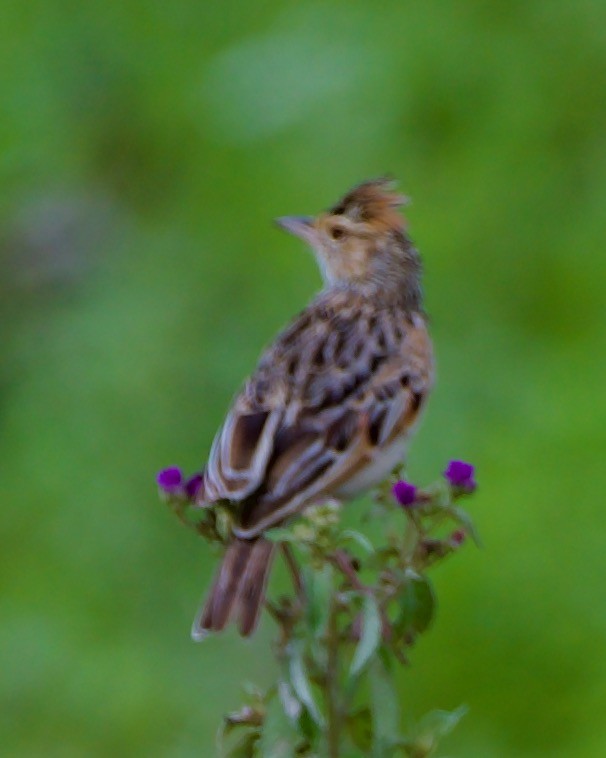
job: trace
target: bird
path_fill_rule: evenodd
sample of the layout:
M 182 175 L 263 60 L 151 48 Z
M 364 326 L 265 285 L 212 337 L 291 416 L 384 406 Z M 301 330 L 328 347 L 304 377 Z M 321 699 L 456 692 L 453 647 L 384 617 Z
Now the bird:
M 287 523 L 309 506 L 330 500 L 348 501 L 382 482 L 405 457 L 408 443 L 418 423 L 434 381 L 433 350 L 422 300 L 420 255 L 410 238 L 399 207 L 407 203 L 391 179 L 383 177 L 362 182 L 344 195 L 334 206 L 316 216 L 287 216 L 276 219 L 277 226 L 306 242 L 316 256 L 324 287 L 263 353 L 256 367 L 234 399 L 213 441 L 196 506 L 206 508 L 227 500 L 236 516 L 225 553 L 208 595 L 194 621 L 191 636 L 198 641 L 234 622 L 243 637 L 251 636 L 257 626 L 276 545 L 264 536 L 266 530 Z

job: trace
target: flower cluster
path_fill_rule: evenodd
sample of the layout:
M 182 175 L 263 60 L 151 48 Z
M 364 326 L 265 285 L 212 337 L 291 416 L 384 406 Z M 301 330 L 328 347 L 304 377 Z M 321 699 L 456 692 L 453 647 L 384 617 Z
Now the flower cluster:
M 168 498 L 174 498 L 194 503 L 197 499 L 203 486 L 203 473 L 197 473 L 188 478 L 184 477 L 182 470 L 175 465 L 161 470 L 157 475 L 156 480 L 161 493 Z M 450 460 L 443 474 L 450 486 L 457 492 L 463 494 L 473 493 L 477 486 L 474 476 L 474 466 L 464 461 L 458 460 Z M 399 480 L 393 486 L 392 490 L 394 498 L 403 507 L 407 508 L 420 503 L 423 498 L 417 487 L 407 481 Z
M 459 460 L 451 460 L 443 473 L 444 476 L 450 486 L 456 494 L 469 494 L 473 492 L 477 486 L 474 476 L 474 466 L 466 462 Z M 393 485 L 392 492 L 395 499 L 402 507 L 407 508 L 420 504 L 424 499 L 423 495 L 416 486 L 406 481 L 400 480 Z
M 436 596 L 428 571 L 437 563 L 457 552 L 469 537 L 478 542 L 473 522 L 457 501 L 475 490 L 474 466 L 461 460 L 451 460 L 438 480 L 421 488 L 405 480 L 386 480 L 374 493 L 373 512 L 381 516 L 382 534 L 370 536 L 341 522 L 341 506 L 337 500 L 320 501 L 307 507 L 297 519 L 265 531 L 264 538 L 278 544 L 293 582 L 293 592 L 266 601 L 266 608 L 279 627 L 274 649 L 280 668 L 279 681 L 265 691 L 250 689 L 246 706 L 227 716 L 219 734 L 220 752 L 227 757 L 262 755 L 351 755 L 391 755 L 396 750 L 411 757 L 432 755 L 439 740 L 454 727 L 466 710 L 434 711 L 402 734 L 400 713 L 402 709 L 392 670 L 392 662 L 408 663 L 408 652 L 432 623 L 436 612 Z M 157 473 L 158 492 L 176 516 L 210 543 L 230 544 L 238 511 L 230 502 L 204 503 L 204 473 L 197 473 L 187 478 L 179 467 L 171 466 Z
M 175 466 L 171 466 L 160 471 L 157 475 L 156 480 L 161 493 L 166 498 L 182 500 L 193 503 L 197 500 L 203 485 L 203 473 L 197 473 L 188 478 L 185 478 L 181 469 Z

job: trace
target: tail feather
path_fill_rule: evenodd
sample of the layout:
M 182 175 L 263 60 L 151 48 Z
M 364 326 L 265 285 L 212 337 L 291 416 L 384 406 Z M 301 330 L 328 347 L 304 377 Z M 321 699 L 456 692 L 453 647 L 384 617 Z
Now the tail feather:
M 228 547 L 212 587 L 204 605 L 194 621 L 192 629 L 192 638 L 197 641 L 202 640 L 208 633 L 220 631 L 232 620 L 237 622 L 240 633 L 244 636 L 250 636 L 256 628 L 263 603 L 274 551 L 274 544 L 262 537 L 251 540 L 235 538 Z
M 252 552 L 252 545 L 248 543 L 240 544 L 234 542 L 228 547 L 219 571 L 217 579 L 212 589 L 207 604 L 208 609 L 206 613 L 208 628 L 214 631 L 219 631 L 225 627 L 234 613 L 240 582 L 244 574 Z
M 275 545 L 268 540 L 261 538 L 256 540 L 246 567 L 246 571 L 238 587 L 237 606 L 236 613 L 240 634 L 246 637 L 251 635 L 257 626 L 265 597 L 265 593 L 273 558 Z

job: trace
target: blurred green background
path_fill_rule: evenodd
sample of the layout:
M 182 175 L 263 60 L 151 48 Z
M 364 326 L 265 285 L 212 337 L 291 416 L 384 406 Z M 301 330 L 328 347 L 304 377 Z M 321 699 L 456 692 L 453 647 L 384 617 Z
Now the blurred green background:
M 209 755 L 221 713 L 241 703 L 241 680 L 271 681 L 270 622 L 247 644 L 231 633 L 195 646 L 188 629 L 216 559 L 157 500 L 154 471 L 171 463 L 198 470 L 231 396 L 275 332 L 308 301 L 321 282 L 311 255 L 269 223 L 278 214 L 318 212 L 359 180 L 390 172 L 414 201 L 408 211 L 411 233 L 424 255 L 426 296 L 439 364 L 439 381 L 410 460 L 410 477 L 421 483 L 434 478 L 451 456 L 475 462 L 481 491 L 470 505 L 486 545 L 480 552 L 470 545 L 435 574 L 441 606 L 435 627 L 417 646 L 400 681 L 413 714 L 467 703 L 471 711 L 443 748 L 452 756 L 589 756 L 606 755 L 605 423 L 606 4 L 601 0 L 363 2 L 64 2 L 3 0 L 0 13 L 0 485 L 2 497 L 0 572 L 0 740 L 4 756 Z

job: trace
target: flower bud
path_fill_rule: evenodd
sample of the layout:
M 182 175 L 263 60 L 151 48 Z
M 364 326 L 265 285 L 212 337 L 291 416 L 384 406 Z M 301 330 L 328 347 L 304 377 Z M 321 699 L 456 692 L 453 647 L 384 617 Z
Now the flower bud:
M 186 496 L 189 501 L 194 502 L 198 499 L 198 496 L 203 486 L 204 477 L 202 473 L 197 473 L 192 476 L 185 482 L 184 491 Z
M 470 493 L 476 489 L 476 483 L 474 479 L 474 466 L 466 462 L 459 460 L 451 460 L 443 474 L 452 487 L 462 490 L 465 492 Z
M 182 486 L 183 480 L 183 475 L 181 469 L 178 467 L 174 466 L 163 469 L 157 475 L 156 480 L 160 489 L 168 496 L 177 494 Z
M 397 502 L 404 507 L 410 507 L 415 503 L 417 495 L 417 488 L 413 485 L 405 481 L 397 481 L 392 488 L 392 492 Z

